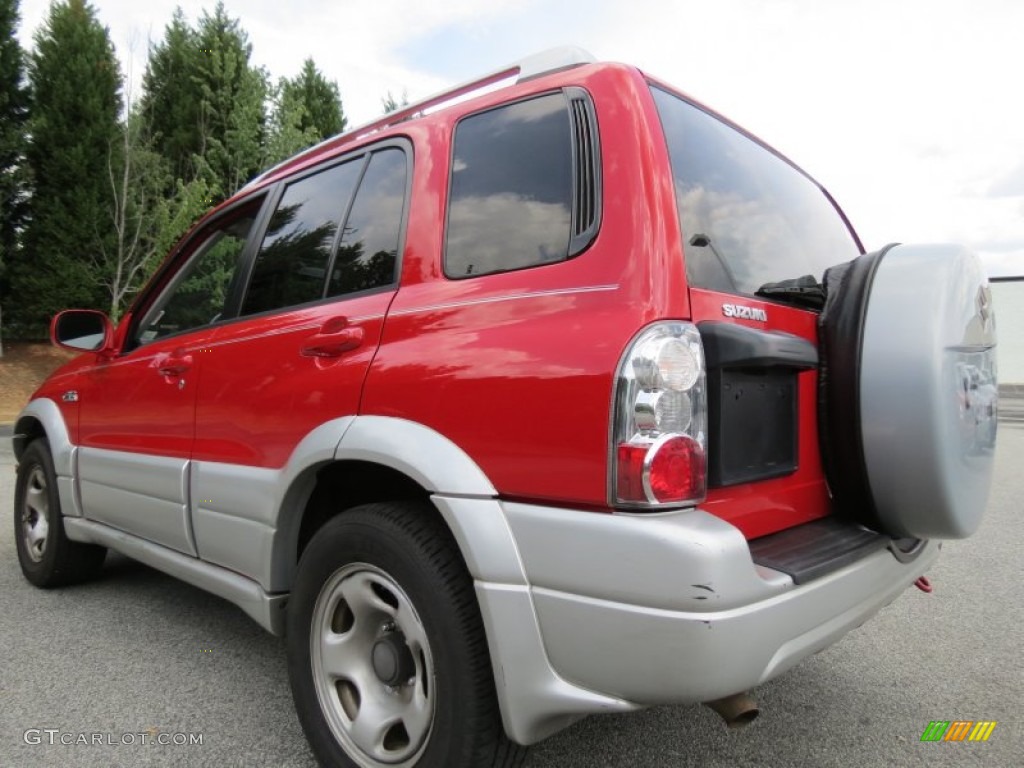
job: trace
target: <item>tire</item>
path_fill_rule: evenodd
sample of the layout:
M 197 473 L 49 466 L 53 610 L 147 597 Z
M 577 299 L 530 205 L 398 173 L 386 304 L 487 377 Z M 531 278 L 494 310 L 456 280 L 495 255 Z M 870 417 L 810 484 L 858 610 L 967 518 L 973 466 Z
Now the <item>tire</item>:
M 492 667 L 473 584 L 450 532 L 427 506 L 409 502 L 364 505 L 345 512 L 325 524 L 310 541 L 301 558 L 288 608 L 287 631 L 289 674 L 298 716 L 313 750 L 322 766 L 474 768 L 478 766 L 512 768 L 521 764 L 527 750 L 509 741 L 504 734 L 494 688 Z
M 16 547 L 21 569 L 27 580 L 38 587 L 49 588 L 79 583 L 95 577 L 102 567 L 106 554 L 106 548 L 70 541 L 65 534 L 54 466 L 47 442 L 43 439 L 37 439 L 28 446 L 19 461 L 15 488 L 14 527 Z
M 825 471 L 837 510 L 846 517 L 897 537 L 947 539 L 969 537 L 978 527 L 987 501 L 994 459 L 998 398 L 995 365 L 995 323 L 988 284 L 977 256 L 961 247 L 944 245 L 908 246 L 894 245 L 829 270 L 825 276 L 827 301 L 819 320 L 821 367 L 819 381 L 819 422 Z

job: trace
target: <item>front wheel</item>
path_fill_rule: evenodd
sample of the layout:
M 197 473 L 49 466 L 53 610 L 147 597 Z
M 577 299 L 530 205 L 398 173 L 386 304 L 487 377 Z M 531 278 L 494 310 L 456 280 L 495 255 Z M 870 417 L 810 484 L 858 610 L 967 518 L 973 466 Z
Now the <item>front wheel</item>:
M 434 766 L 441 768 L 510 767 L 520 765 L 526 750 L 509 742 L 502 731 L 487 644 L 472 583 L 450 533 L 426 506 L 410 503 L 369 504 L 345 512 L 327 523 L 312 539 L 302 555 L 288 611 L 288 648 L 290 680 L 299 717 L 313 750 L 323 765 L 368 768 Z
M 93 577 L 101 570 L 107 550 L 99 546 L 72 542 L 65 535 L 57 485 L 57 478 L 49 448 L 45 440 L 37 439 L 29 445 L 19 460 L 15 490 L 14 529 L 17 552 L 23 574 L 30 582 L 39 587 L 48 588 L 81 582 Z

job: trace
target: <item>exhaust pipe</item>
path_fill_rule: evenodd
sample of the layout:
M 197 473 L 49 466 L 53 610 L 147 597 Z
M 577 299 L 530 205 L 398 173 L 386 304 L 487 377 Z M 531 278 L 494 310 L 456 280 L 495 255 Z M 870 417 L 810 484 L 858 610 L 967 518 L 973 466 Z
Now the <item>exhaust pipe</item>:
M 704 702 L 704 705 L 715 711 L 724 721 L 729 729 L 737 729 L 745 726 L 757 718 L 759 711 L 758 705 L 748 693 L 740 693 L 712 701 Z

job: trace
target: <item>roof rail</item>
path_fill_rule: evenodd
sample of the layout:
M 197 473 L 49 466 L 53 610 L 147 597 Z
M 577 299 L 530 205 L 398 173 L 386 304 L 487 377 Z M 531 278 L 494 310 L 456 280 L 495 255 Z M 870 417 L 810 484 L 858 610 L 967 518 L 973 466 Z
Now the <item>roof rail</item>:
M 299 163 L 328 145 L 339 146 L 352 140 L 360 138 L 422 114 L 426 111 L 466 97 L 514 77 L 516 83 L 561 70 L 596 62 L 595 58 L 581 47 L 565 46 L 554 48 L 532 55 L 494 71 L 433 95 L 327 139 L 261 173 L 244 186 L 243 190 L 248 189 L 281 170 Z

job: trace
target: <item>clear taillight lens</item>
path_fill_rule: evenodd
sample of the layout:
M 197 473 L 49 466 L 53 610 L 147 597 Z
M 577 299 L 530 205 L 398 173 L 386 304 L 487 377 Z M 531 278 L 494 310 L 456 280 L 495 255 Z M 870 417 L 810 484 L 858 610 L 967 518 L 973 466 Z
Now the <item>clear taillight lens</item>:
M 617 505 L 643 507 L 696 504 L 704 498 L 706 491 L 706 380 L 702 343 L 696 327 L 689 323 L 663 322 L 645 329 L 631 344 L 620 363 L 617 375 L 612 435 L 613 501 Z

